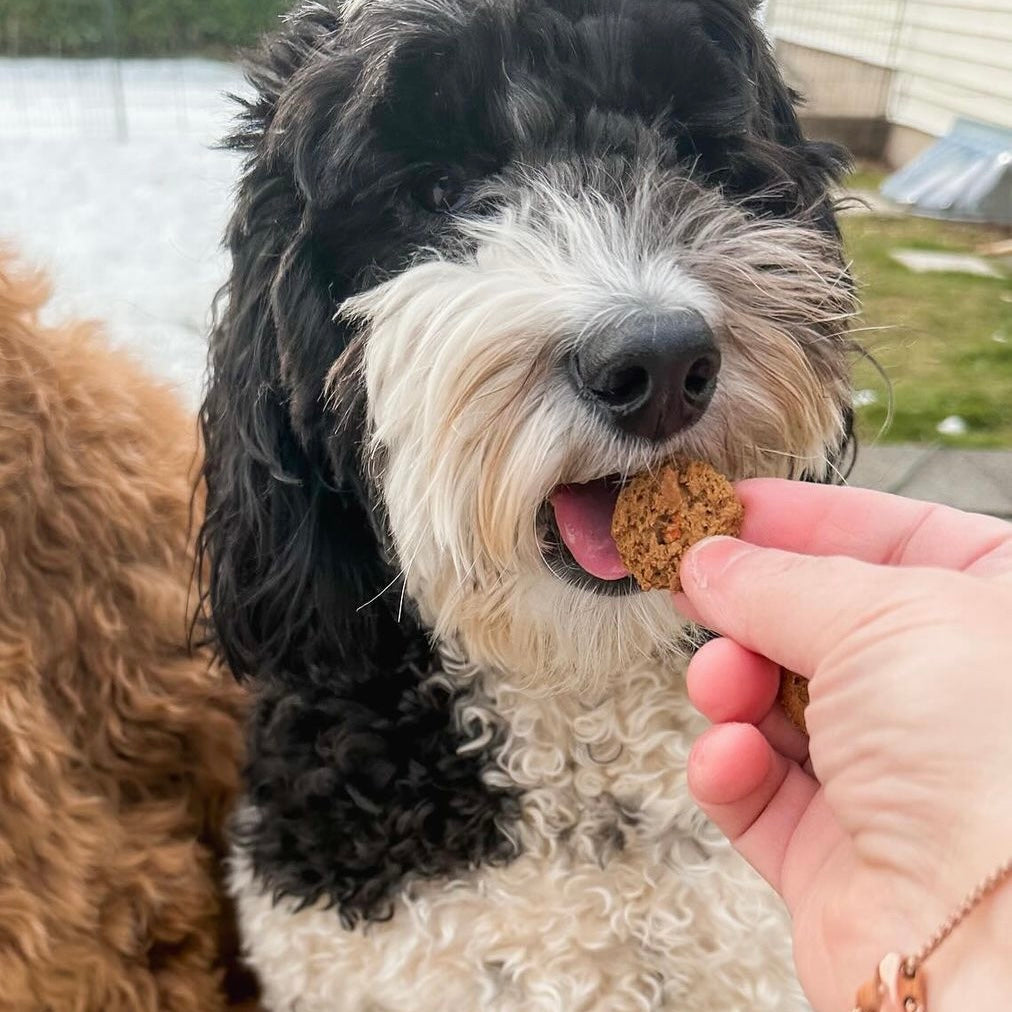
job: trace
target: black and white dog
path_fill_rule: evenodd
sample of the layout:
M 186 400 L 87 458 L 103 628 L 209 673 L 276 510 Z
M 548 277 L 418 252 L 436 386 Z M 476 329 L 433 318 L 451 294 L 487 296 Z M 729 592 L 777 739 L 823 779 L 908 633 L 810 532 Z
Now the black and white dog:
M 619 480 L 680 452 L 708 460 L 733 477 L 772 475 L 824 480 L 849 437 L 848 326 L 854 307 L 829 192 L 842 170 L 840 152 L 802 139 L 793 106 L 747 0 L 336 0 L 302 7 L 264 48 L 250 74 L 257 91 L 234 143 L 249 154 L 229 235 L 234 268 L 211 349 L 210 383 L 203 409 L 208 507 L 201 538 L 212 616 L 223 656 L 255 689 L 245 807 L 238 822 L 232 879 L 248 952 L 273 1010 L 516 1010 L 787 1010 L 800 1007 L 780 905 L 705 824 L 686 793 L 685 758 L 697 730 L 680 677 L 691 637 L 667 593 L 637 594 L 607 532 Z

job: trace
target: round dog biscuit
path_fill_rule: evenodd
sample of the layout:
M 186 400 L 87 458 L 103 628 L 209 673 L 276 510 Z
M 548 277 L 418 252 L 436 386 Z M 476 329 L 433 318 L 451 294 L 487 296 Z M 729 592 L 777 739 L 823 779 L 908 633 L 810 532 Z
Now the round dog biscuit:
M 809 703 L 809 689 L 807 679 L 791 671 L 783 669 L 781 675 L 780 689 L 778 699 L 781 706 L 793 725 L 803 733 L 807 734 L 805 711 Z
M 613 518 L 612 533 L 622 559 L 643 590 L 670 589 L 676 592 L 681 589 L 678 571 L 683 556 L 691 546 L 707 537 L 719 535 L 738 536 L 742 528 L 743 510 L 729 481 L 709 464 L 698 460 L 676 459 L 660 468 L 656 473 L 644 473 L 634 478 L 620 493 Z

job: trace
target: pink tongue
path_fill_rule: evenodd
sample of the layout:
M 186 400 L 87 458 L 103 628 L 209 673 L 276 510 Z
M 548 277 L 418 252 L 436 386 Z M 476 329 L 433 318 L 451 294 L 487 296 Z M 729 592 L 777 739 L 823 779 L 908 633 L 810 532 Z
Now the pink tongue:
M 551 497 L 560 534 L 570 552 L 578 564 L 591 575 L 607 581 L 616 581 L 630 575 L 623 563 L 611 534 L 611 524 L 619 489 L 603 479 L 583 485 L 560 486 Z

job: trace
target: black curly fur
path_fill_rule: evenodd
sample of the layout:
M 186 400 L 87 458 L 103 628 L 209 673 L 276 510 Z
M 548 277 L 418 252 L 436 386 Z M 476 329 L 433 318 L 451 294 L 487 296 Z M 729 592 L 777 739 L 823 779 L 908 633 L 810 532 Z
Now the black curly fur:
M 459 737 L 451 722 L 454 694 L 438 681 L 422 683 L 428 647 L 421 641 L 397 668 L 334 686 L 327 677 L 294 689 L 273 678 L 258 687 L 256 715 L 250 733 L 251 756 L 246 773 L 249 797 L 256 807 L 253 821 L 241 826 L 237 836 L 274 895 L 299 897 L 306 905 L 323 898 L 336 905 L 345 926 L 352 927 L 359 918 L 384 919 L 390 915 L 394 891 L 408 879 L 444 876 L 465 867 L 507 860 L 515 851 L 501 831 L 502 822 L 516 817 L 515 801 L 505 794 L 498 805 L 489 804 L 489 791 L 480 778 L 480 771 L 495 749 L 492 743 L 477 758 L 464 763 L 454 756 Z
M 465 20 L 406 2 L 375 7 L 366 30 L 348 31 L 338 3 L 305 5 L 253 59 L 248 76 L 256 90 L 229 145 L 247 156 L 228 239 L 233 266 L 211 341 L 208 390 L 202 409 L 207 507 L 198 547 L 217 647 L 238 677 L 253 679 L 257 703 L 250 734 L 249 791 L 258 813 L 242 834 L 259 878 L 279 896 L 334 903 L 345 923 L 384 916 L 399 884 L 413 876 L 438 876 L 511 854 L 503 828 L 515 814 L 514 798 L 482 780 L 492 754 L 460 756 L 451 696 L 420 684 L 436 662 L 409 600 L 402 603 L 399 561 L 390 554 L 384 515 L 360 460 L 366 425 L 358 338 L 334 317 L 342 301 L 407 264 L 416 250 L 443 242 L 445 222 L 412 199 L 418 180 L 446 165 L 466 180 L 501 172 L 519 158 L 624 157 L 619 140 L 602 140 L 585 125 L 601 114 L 655 126 L 664 170 L 685 173 L 748 202 L 756 214 L 802 217 L 835 230 L 828 190 L 845 165 L 840 150 L 802 139 L 789 89 L 785 88 L 745 0 L 529 0 L 525 4 L 475 5 Z M 515 70 L 541 82 L 547 118 L 540 141 L 521 147 L 501 102 Z

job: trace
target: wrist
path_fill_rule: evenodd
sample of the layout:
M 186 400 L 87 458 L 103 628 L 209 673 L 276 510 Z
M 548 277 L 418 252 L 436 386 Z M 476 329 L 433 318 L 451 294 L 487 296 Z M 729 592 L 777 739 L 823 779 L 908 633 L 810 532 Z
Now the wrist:
M 1007 880 L 968 914 L 965 920 L 925 963 L 928 986 L 928 1012 L 998 1012 L 1009 1007 L 1009 993 L 1012 988 L 1012 881 Z
M 1012 982 L 1012 835 L 996 830 L 990 841 L 972 854 L 965 852 L 939 869 L 933 888 L 924 888 L 923 883 L 906 883 L 893 892 L 891 926 L 880 925 L 892 941 L 892 951 L 897 953 L 895 971 L 882 966 L 886 981 L 898 970 L 900 959 L 910 959 L 918 969 L 918 978 L 926 984 L 926 1012 L 1002 1012 L 1012 1006 L 1009 1000 Z M 857 1003 L 862 1008 L 877 1008 L 868 981 Z M 1003 855 L 982 866 L 976 858 L 993 850 Z M 919 985 L 913 985 L 908 993 L 901 985 L 900 992 L 921 996 Z M 980 867 L 987 867 L 986 875 L 978 873 Z M 895 1003 L 886 1003 L 891 1011 Z

